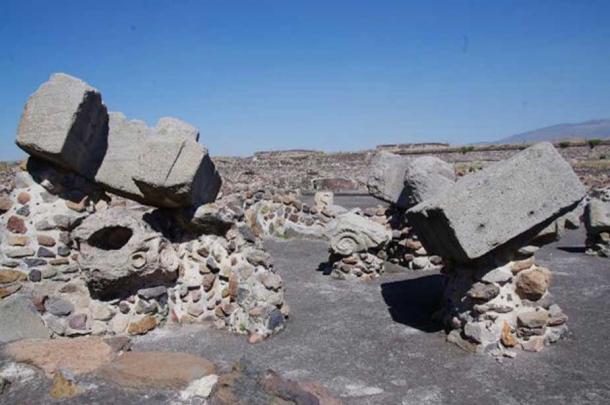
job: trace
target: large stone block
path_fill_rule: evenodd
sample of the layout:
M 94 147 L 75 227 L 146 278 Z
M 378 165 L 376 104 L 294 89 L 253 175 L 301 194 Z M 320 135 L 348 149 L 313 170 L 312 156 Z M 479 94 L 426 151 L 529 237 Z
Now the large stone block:
M 197 143 L 198 131 L 195 127 L 174 118 L 162 118 L 154 129 L 147 126 L 143 121 L 129 120 L 121 113 L 111 112 L 110 116 L 107 154 L 96 176 L 96 181 L 118 195 L 149 205 L 161 207 L 183 207 L 194 206 L 214 201 L 221 185 L 221 179 L 205 148 Z
M 552 221 L 576 206 L 585 197 L 585 189 L 572 169 L 551 144 L 545 142 L 533 146 L 504 161 L 489 166 L 481 171 L 462 178 L 447 192 L 438 197 L 421 203 L 407 211 L 407 217 L 428 251 L 445 257 L 464 262 L 479 258 L 516 238 L 526 240 L 532 237 Z
M 432 198 L 443 192 L 452 186 L 456 179 L 455 173 L 452 165 L 438 158 L 430 156 L 425 156 L 414 158 L 410 158 L 386 152 L 379 152 L 372 161 L 367 185 L 370 194 L 378 198 L 391 203 L 402 209 L 407 209 L 427 199 Z
M 145 197 L 137 186 L 132 177 L 138 170 L 138 156 L 152 130 L 143 121 L 135 120 L 128 120 L 121 112 L 110 112 L 109 117 L 108 148 L 104 159 L 95 177 L 96 181 L 112 192 L 130 199 L 145 202 Z
M 408 162 L 404 176 L 404 188 L 400 198 L 395 204 L 401 208 L 408 208 L 416 205 L 423 201 L 439 196 L 453 186 L 456 180 L 456 176 L 452 165 L 438 158 L 431 156 L 421 156 Z
M 16 144 L 30 154 L 41 158 L 73 171 L 89 179 L 93 179 L 101 164 L 107 150 L 108 118 L 107 110 L 98 91 L 79 79 L 61 73 L 55 74 L 30 97 L 26 105 L 18 129 Z
M 404 198 L 403 194 L 405 173 L 409 165 L 410 159 L 406 157 L 382 151 L 376 154 L 371 163 L 367 185 L 370 194 L 382 200 L 396 204 Z
M 169 207 L 196 206 L 214 201 L 220 189 L 221 179 L 206 149 L 194 140 L 190 140 L 179 137 L 166 137 L 157 135 L 148 139 L 140 152 L 138 159 L 138 170 L 133 179 L 148 201 L 154 201 L 153 205 Z

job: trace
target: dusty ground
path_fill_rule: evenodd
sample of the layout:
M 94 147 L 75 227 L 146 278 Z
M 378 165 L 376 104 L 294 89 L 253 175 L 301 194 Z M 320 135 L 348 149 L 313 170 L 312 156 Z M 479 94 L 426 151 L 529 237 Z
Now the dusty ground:
M 560 305 L 569 316 L 570 336 L 539 354 L 519 353 L 516 359 L 505 359 L 501 363 L 488 356 L 468 354 L 445 342 L 439 326 L 429 321 L 429 314 L 434 311 L 444 280 L 439 274 L 423 273 L 389 274 L 371 283 L 357 283 L 333 280 L 315 269 L 328 257 L 324 242 L 303 241 L 268 241 L 267 245 L 284 280 L 293 313 L 285 331 L 261 344 L 249 345 L 244 338 L 203 326 L 159 330 L 135 340 L 134 350 L 162 350 L 191 352 L 227 366 L 243 356 L 263 367 L 272 368 L 289 378 L 318 380 L 349 404 L 610 404 L 610 329 L 608 325 L 610 309 L 610 261 L 586 256 L 582 251 L 584 236 L 582 231 L 569 232 L 560 242 L 544 247 L 537 256 L 542 264 L 551 268 L 555 275 L 551 289 Z M 172 392 L 126 392 L 91 378 L 92 389 L 72 403 L 170 403 L 178 398 Z M 49 382 L 34 376 L 26 385 L 14 386 L 0 398 L 0 403 L 44 403 Z M 365 198 L 361 205 L 370 203 Z

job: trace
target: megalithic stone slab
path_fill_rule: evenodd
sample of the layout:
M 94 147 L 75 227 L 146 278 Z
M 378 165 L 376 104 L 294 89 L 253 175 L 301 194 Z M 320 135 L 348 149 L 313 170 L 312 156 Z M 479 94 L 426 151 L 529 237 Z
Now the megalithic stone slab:
M 401 198 L 404 187 L 404 180 L 405 172 L 409 164 L 410 159 L 406 157 L 382 151 L 376 154 L 371 163 L 367 183 L 368 190 L 371 195 L 384 201 L 396 204 Z
M 28 153 L 73 171 L 93 181 L 107 150 L 108 114 L 99 92 L 81 80 L 65 74 L 59 73 L 53 75 L 29 98 L 20 121 L 16 144 Z
M 172 207 L 179 207 L 196 206 L 214 201 L 220 189 L 221 179 L 206 149 L 194 140 L 185 139 L 181 137 L 166 137 L 157 135 L 149 138 L 140 152 L 138 159 L 138 172 L 132 177 L 147 200 L 153 200 L 157 206 Z
M 142 121 L 136 120 L 128 120 L 121 112 L 110 112 L 109 119 L 108 150 L 105 157 L 96 175 L 95 180 L 109 190 L 114 193 L 130 199 L 146 203 L 146 199 L 132 178 L 133 174 L 138 172 L 138 157 L 152 130 Z
M 481 171 L 462 178 L 447 192 L 438 197 L 421 203 L 407 211 L 407 218 L 428 251 L 461 262 L 465 262 L 479 258 L 514 239 L 527 237 L 577 205 L 585 197 L 585 189 L 570 166 L 550 143 L 544 142 L 535 145 L 506 160 L 491 165 Z

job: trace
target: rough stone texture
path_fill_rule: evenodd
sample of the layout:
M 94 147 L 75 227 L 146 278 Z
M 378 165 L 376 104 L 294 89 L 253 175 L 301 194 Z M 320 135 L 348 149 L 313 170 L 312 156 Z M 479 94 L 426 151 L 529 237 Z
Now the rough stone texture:
M 189 140 L 178 137 L 164 137 L 157 135 L 148 139 L 140 152 L 138 159 L 138 171 L 132 176 L 135 182 L 147 199 L 154 201 L 157 206 L 174 207 L 183 207 L 196 206 L 214 201 L 220 189 L 221 180 L 209 155 L 207 150 L 200 145 L 194 140 Z
M 424 156 L 410 160 L 406 166 L 406 170 L 404 176 L 404 189 L 399 200 L 395 204 L 401 208 L 409 208 L 421 202 L 441 195 L 453 186 L 456 180 L 456 176 L 452 165 L 438 158 L 430 156 Z
M 451 191 L 438 198 L 423 202 L 407 211 L 407 216 L 428 251 L 460 261 L 467 261 L 479 258 L 494 249 L 561 215 L 578 204 L 585 194 L 584 188 L 568 164 L 559 154 L 550 143 L 539 143 L 505 161 L 497 163 L 458 181 Z
M 77 173 L 89 179 L 93 179 L 103 160 L 107 147 L 108 123 L 108 114 L 98 91 L 79 79 L 61 73 L 52 75 L 28 100 L 18 128 L 17 145 L 30 154 L 52 162 Z
M 140 389 L 150 388 L 161 389 L 181 389 L 186 387 L 190 382 L 215 373 L 215 365 L 204 358 L 184 353 L 168 352 L 126 352 L 113 362 L 104 366 L 98 370 L 98 374 L 103 378 L 125 387 Z
M 141 201 L 145 198 L 131 177 L 138 171 L 138 159 L 139 151 L 143 148 L 151 129 L 143 121 L 135 120 L 128 120 L 124 114 L 119 112 L 110 112 L 109 117 L 108 148 L 101 166 L 96 175 L 95 180 L 113 192 L 125 197 Z
M 80 263 L 92 295 L 96 297 L 115 298 L 132 294 L 142 288 L 155 286 L 173 282 L 178 276 L 179 261 L 173 248 L 169 242 L 144 222 L 139 212 L 125 208 L 115 207 L 85 219 L 73 233 L 74 239 L 80 243 Z
M 330 248 L 334 253 L 345 256 L 360 252 L 364 252 L 370 249 L 381 247 L 391 239 L 391 233 L 382 225 L 368 219 L 353 212 L 351 212 L 338 217 L 327 226 L 327 230 L 330 240 Z
M 50 333 L 43 323 L 35 308 L 27 298 L 19 296 L 15 296 L 0 300 L 0 343 L 4 343 L 16 340 L 28 338 L 48 338 Z
M 368 190 L 370 194 L 382 200 L 392 203 L 396 203 L 404 199 L 404 187 L 405 173 L 410 163 L 410 158 L 382 151 L 377 153 L 371 162 L 367 184 Z
M 158 135 L 168 137 L 174 137 L 182 139 L 199 141 L 199 130 L 195 127 L 179 119 L 171 117 L 161 117 L 155 127 L 155 131 Z
M 11 343 L 4 348 L 3 353 L 15 361 L 30 364 L 43 370 L 48 377 L 52 376 L 55 371 L 61 369 L 75 375 L 88 373 L 115 359 L 120 347 L 114 347 L 99 337 L 78 337 L 71 339 L 55 339 L 51 340 L 33 339 L 27 339 Z

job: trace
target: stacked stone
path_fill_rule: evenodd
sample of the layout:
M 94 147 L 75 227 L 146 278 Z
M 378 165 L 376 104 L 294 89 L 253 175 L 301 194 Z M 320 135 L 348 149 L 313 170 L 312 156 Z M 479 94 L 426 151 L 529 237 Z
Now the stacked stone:
M 162 118 L 153 131 L 138 121 L 127 121 L 123 115 L 113 114 L 109 119 L 99 93 L 84 82 L 66 75 L 55 75 L 29 99 L 20 126 L 17 143 L 31 155 L 25 170 L 16 175 L 16 186 L 4 205 L 0 235 L 0 299 L 13 294 L 32 302 L 45 325 L 54 335 L 65 336 L 120 334 L 144 334 L 171 319 L 183 323 L 210 320 L 220 327 L 239 333 L 249 333 L 255 342 L 283 327 L 289 308 L 284 302 L 282 279 L 274 272 L 270 259 L 244 222 L 243 201 L 229 197 L 210 204 L 217 196 L 220 180 L 206 151 L 196 144 L 199 132 L 193 127 L 176 119 Z M 144 142 L 144 154 L 140 153 L 137 140 Z
M 549 291 L 552 277 L 550 270 L 536 264 L 534 253 L 539 247 L 530 245 L 516 251 L 497 253 L 487 261 L 464 264 L 454 264 L 446 270 L 448 280 L 444 298 L 447 310 L 444 320 L 450 331 L 447 340 L 467 350 L 475 352 L 488 352 L 493 355 L 511 357 L 516 354 L 509 349 L 520 348 L 526 351 L 540 351 L 543 347 L 559 340 L 567 330 L 567 317 L 553 299 Z
M 585 190 L 570 166 L 548 142 L 532 146 L 507 160 L 489 166 L 458 181 L 450 192 L 423 202 L 407 211 L 407 217 L 428 250 L 447 259 L 445 302 L 445 321 L 450 332 L 447 339 L 469 350 L 513 357 L 512 347 L 530 351 L 539 351 L 547 344 L 557 341 L 567 330 L 565 323 L 567 318 L 553 301 L 548 289 L 551 281 L 551 271 L 536 265 L 534 254 L 540 245 L 551 241 L 566 224 L 570 211 L 578 208 L 585 195 Z
M 434 255 L 429 255 L 419 240 L 412 227 L 408 226 L 404 210 L 391 204 L 388 208 L 381 207 L 365 209 L 363 215 L 378 223 L 385 225 L 392 232 L 392 239 L 388 242 L 383 250 L 379 252 L 379 257 L 389 262 L 411 270 L 424 271 L 442 270 L 442 257 Z
M 384 259 L 392 263 L 414 270 L 438 270 L 442 268 L 442 257 L 435 255 L 429 255 L 413 229 L 409 224 L 405 215 L 406 210 L 424 200 L 441 195 L 454 185 L 456 176 L 451 165 L 435 157 L 426 156 L 415 158 L 411 158 L 382 151 L 375 156 L 371 163 L 368 185 L 369 192 L 377 198 L 390 203 L 389 207 L 384 213 L 382 208 L 375 209 L 376 218 L 385 217 L 385 223 L 372 217 L 375 221 L 384 223 L 392 230 L 392 240 L 386 245 Z M 365 209 L 365 215 L 371 216 Z
M 587 231 L 587 254 L 610 258 L 610 188 L 598 189 L 593 191 L 592 197 L 586 210 L 585 220 Z
M 18 172 L 16 176 L 16 187 L 10 195 L 11 208 L 2 216 L 2 228 L 6 230 L 0 236 L 0 257 L 3 273 L 8 268 L 22 273 L 24 277 L 34 283 L 49 280 L 65 282 L 75 278 L 79 270 L 78 265 L 73 254 L 71 232 L 78 223 L 98 209 L 106 206 L 109 197 L 97 187 L 80 176 L 54 167 L 32 158 L 28 163 L 28 171 Z
M 181 276 L 170 292 L 170 304 L 172 319 L 180 323 L 190 323 L 208 320 L 213 322 L 217 327 L 252 336 L 265 337 L 283 328 L 285 319 L 288 315 L 288 307 L 285 303 L 281 276 L 275 273 L 270 256 L 256 244 L 246 240 L 236 227 L 227 232 L 226 237 L 214 235 L 205 235 L 194 241 L 180 245 L 179 250 L 182 265 Z
M 301 202 L 293 193 L 266 195 L 256 193 L 250 199 L 246 199 L 246 216 L 249 225 L 257 236 L 267 236 L 281 238 L 308 238 L 317 239 L 324 238 L 325 226 L 340 213 L 347 212 L 343 208 L 332 204 L 332 195 L 329 202 L 318 199 L 313 207 Z M 252 200 L 258 200 L 252 204 Z
M 385 263 L 383 250 L 391 237 L 391 233 L 385 226 L 366 218 L 357 211 L 353 211 L 340 215 L 327 226 L 327 233 L 330 240 L 329 248 L 330 254 L 328 262 L 331 267 L 331 277 L 338 279 L 352 279 L 367 280 L 377 277 L 383 273 L 385 268 Z

